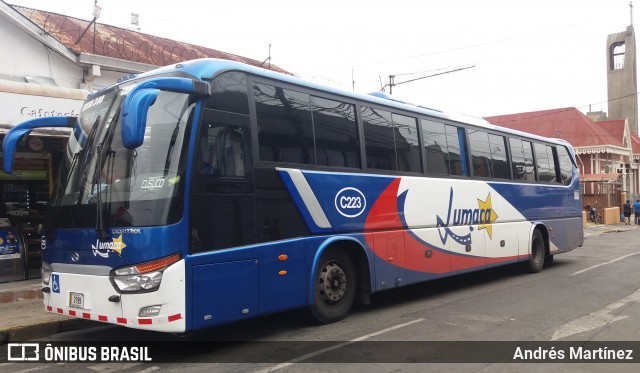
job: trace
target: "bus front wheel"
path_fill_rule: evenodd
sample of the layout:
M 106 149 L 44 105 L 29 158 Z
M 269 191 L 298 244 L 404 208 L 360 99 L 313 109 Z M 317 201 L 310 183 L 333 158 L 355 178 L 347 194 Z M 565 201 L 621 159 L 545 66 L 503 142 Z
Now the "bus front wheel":
M 335 250 L 329 250 L 322 255 L 318 263 L 316 271 L 314 290 L 314 302 L 310 307 L 309 311 L 313 319 L 318 322 L 324 324 L 335 322 L 340 320 L 347 316 L 354 302 L 356 291 L 355 287 L 356 283 L 355 268 L 351 258 L 346 252 Z
M 531 253 L 529 259 L 527 263 L 529 272 L 533 273 L 537 273 L 541 271 L 544 265 L 546 253 L 545 250 L 545 244 L 543 236 L 540 231 L 536 229 L 533 233 L 532 240 Z

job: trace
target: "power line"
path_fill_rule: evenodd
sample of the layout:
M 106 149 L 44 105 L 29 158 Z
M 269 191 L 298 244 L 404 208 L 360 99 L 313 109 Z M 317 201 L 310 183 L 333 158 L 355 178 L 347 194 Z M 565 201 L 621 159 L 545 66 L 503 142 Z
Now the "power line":
M 439 69 L 440 71 L 444 70 L 449 69 L 449 70 L 434 74 L 426 76 L 416 78 L 401 82 L 395 84 L 395 77 L 401 75 L 413 75 L 419 73 L 408 73 L 392 75 L 389 75 L 389 83 L 381 87 L 382 92 L 388 86 L 390 90 L 390 93 L 392 93 L 392 89 L 394 86 L 411 82 L 428 78 L 432 77 L 446 74 L 463 70 L 468 69 L 475 67 L 475 65 L 468 65 L 464 66 L 452 69 L 453 68 L 447 68 Z
M 536 118 L 553 115 L 560 113 L 572 111 L 574 109 L 578 109 L 590 107 L 592 105 L 597 105 L 611 102 L 630 97 L 637 96 L 639 92 L 634 93 L 623 96 L 600 102 L 579 106 L 572 107 L 560 110 L 556 110 L 552 109 L 543 111 L 549 111 L 548 113 L 540 114 L 533 115 L 525 117 L 521 117 L 517 120 L 527 119 L 531 119 Z M 495 115 L 496 117 L 505 115 Z M 512 114 L 504 114 L 507 115 L 514 115 Z M 490 115 L 486 117 L 491 117 Z
M 554 31 L 575 27 L 584 24 L 591 23 L 593 22 L 581 22 L 545 30 L 538 32 L 534 32 L 486 41 L 452 48 L 435 51 L 417 55 L 396 58 L 385 60 L 374 61 L 347 66 L 328 67 L 321 70 L 335 70 L 368 66 L 408 60 L 441 54 L 449 53 L 462 50 L 486 46 L 505 42 L 522 38 L 526 38 Z

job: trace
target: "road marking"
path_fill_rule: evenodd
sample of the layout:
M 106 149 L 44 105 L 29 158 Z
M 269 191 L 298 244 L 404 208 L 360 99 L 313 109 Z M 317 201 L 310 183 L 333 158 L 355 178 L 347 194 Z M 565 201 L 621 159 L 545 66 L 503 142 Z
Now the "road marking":
M 159 366 L 153 366 L 149 368 L 138 372 L 136 373 L 148 373 L 161 369 Z
M 640 288 L 630 295 L 608 305 L 603 308 L 565 324 L 555 331 L 550 341 L 556 340 L 587 331 L 599 328 L 611 323 L 630 317 L 628 316 L 617 316 L 612 312 L 628 304 L 640 301 Z
M 605 265 L 611 264 L 618 261 L 634 255 L 640 254 L 640 252 L 635 252 L 612 260 L 607 262 L 595 265 L 582 270 L 576 272 L 570 275 L 570 276 L 574 276 L 588 271 Z
M 25 373 L 40 370 L 48 368 L 48 366 L 46 365 L 42 366 L 32 368 L 19 371 L 13 373 Z
M 98 372 L 113 372 L 122 370 L 134 367 L 143 363 L 103 363 L 105 364 L 101 364 L 88 367 L 88 368 Z
M 401 324 L 366 335 L 354 339 L 329 347 L 313 352 L 306 354 L 290 360 L 289 362 L 278 364 L 278 365 L 260 370 L 256 373 L 267 373 L 291 366 L 292 365 L 330 351 L 335 350 L 354 343 L 358 342 L 407 326 L 423 321 L 425 320 L 421 318 L 402 324 Z

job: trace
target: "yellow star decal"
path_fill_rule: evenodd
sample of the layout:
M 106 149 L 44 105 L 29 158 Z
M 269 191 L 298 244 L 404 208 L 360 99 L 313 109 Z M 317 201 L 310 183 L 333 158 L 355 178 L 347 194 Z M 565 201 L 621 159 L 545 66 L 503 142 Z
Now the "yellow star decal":
M 113 238 L 113 251 L 117 252 L 120 257 L 122 251 L 126 246 L 126 245 L 122 240 L 122 235 L 121 235 L 117 238 Z
M 492 223 L 497 220 L 498 216 L 492 208 L 491 194 L 489 193 L 485 201 L 477 199 L 480 212 L 480 217 L 478 226 L 478 230 L 485 229 L 490 238 L 492 239 Z

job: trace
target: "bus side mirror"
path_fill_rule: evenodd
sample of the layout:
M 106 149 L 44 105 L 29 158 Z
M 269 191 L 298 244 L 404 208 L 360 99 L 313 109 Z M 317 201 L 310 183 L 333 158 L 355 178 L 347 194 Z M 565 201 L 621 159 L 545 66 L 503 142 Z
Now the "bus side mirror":
M 132 91 L 127 97 L 121 110 L 121 132 L 124 146 L 128 149 L 134 149 L 142 145 L 146 126 L 148 110 L 154 103 L 161 90 L 146 88 Z
M 28 135 L 34 128 L 55 127 L 73 127 L 77 120 L 77 117 L 73 116 L 56 116 L 52 117 L 47 117 L 35 118 L 21 123 L 15 126 L 6 134 L 2 144 L 3 158 L 3 169 L 6 174 L 11 174 L 13 170 L 14 156 L 17 144 L 23 137 Z
M 210 84 L 192 80 L 187 78 L 169 77 L 152 79 L 142 82 L 130 89 L 129 92 L 123 91 L 127 95 L 122 104 L 120 114 L 121 132 L 123 144 L 127 149 L 135 149 L 142 145 L 144 141 L 144 137 L 147 121 L 147 115 L 150 108 L 155 102 L 161 91 L 164 91 L 198 95 L 204 97 L 210 96 Z

